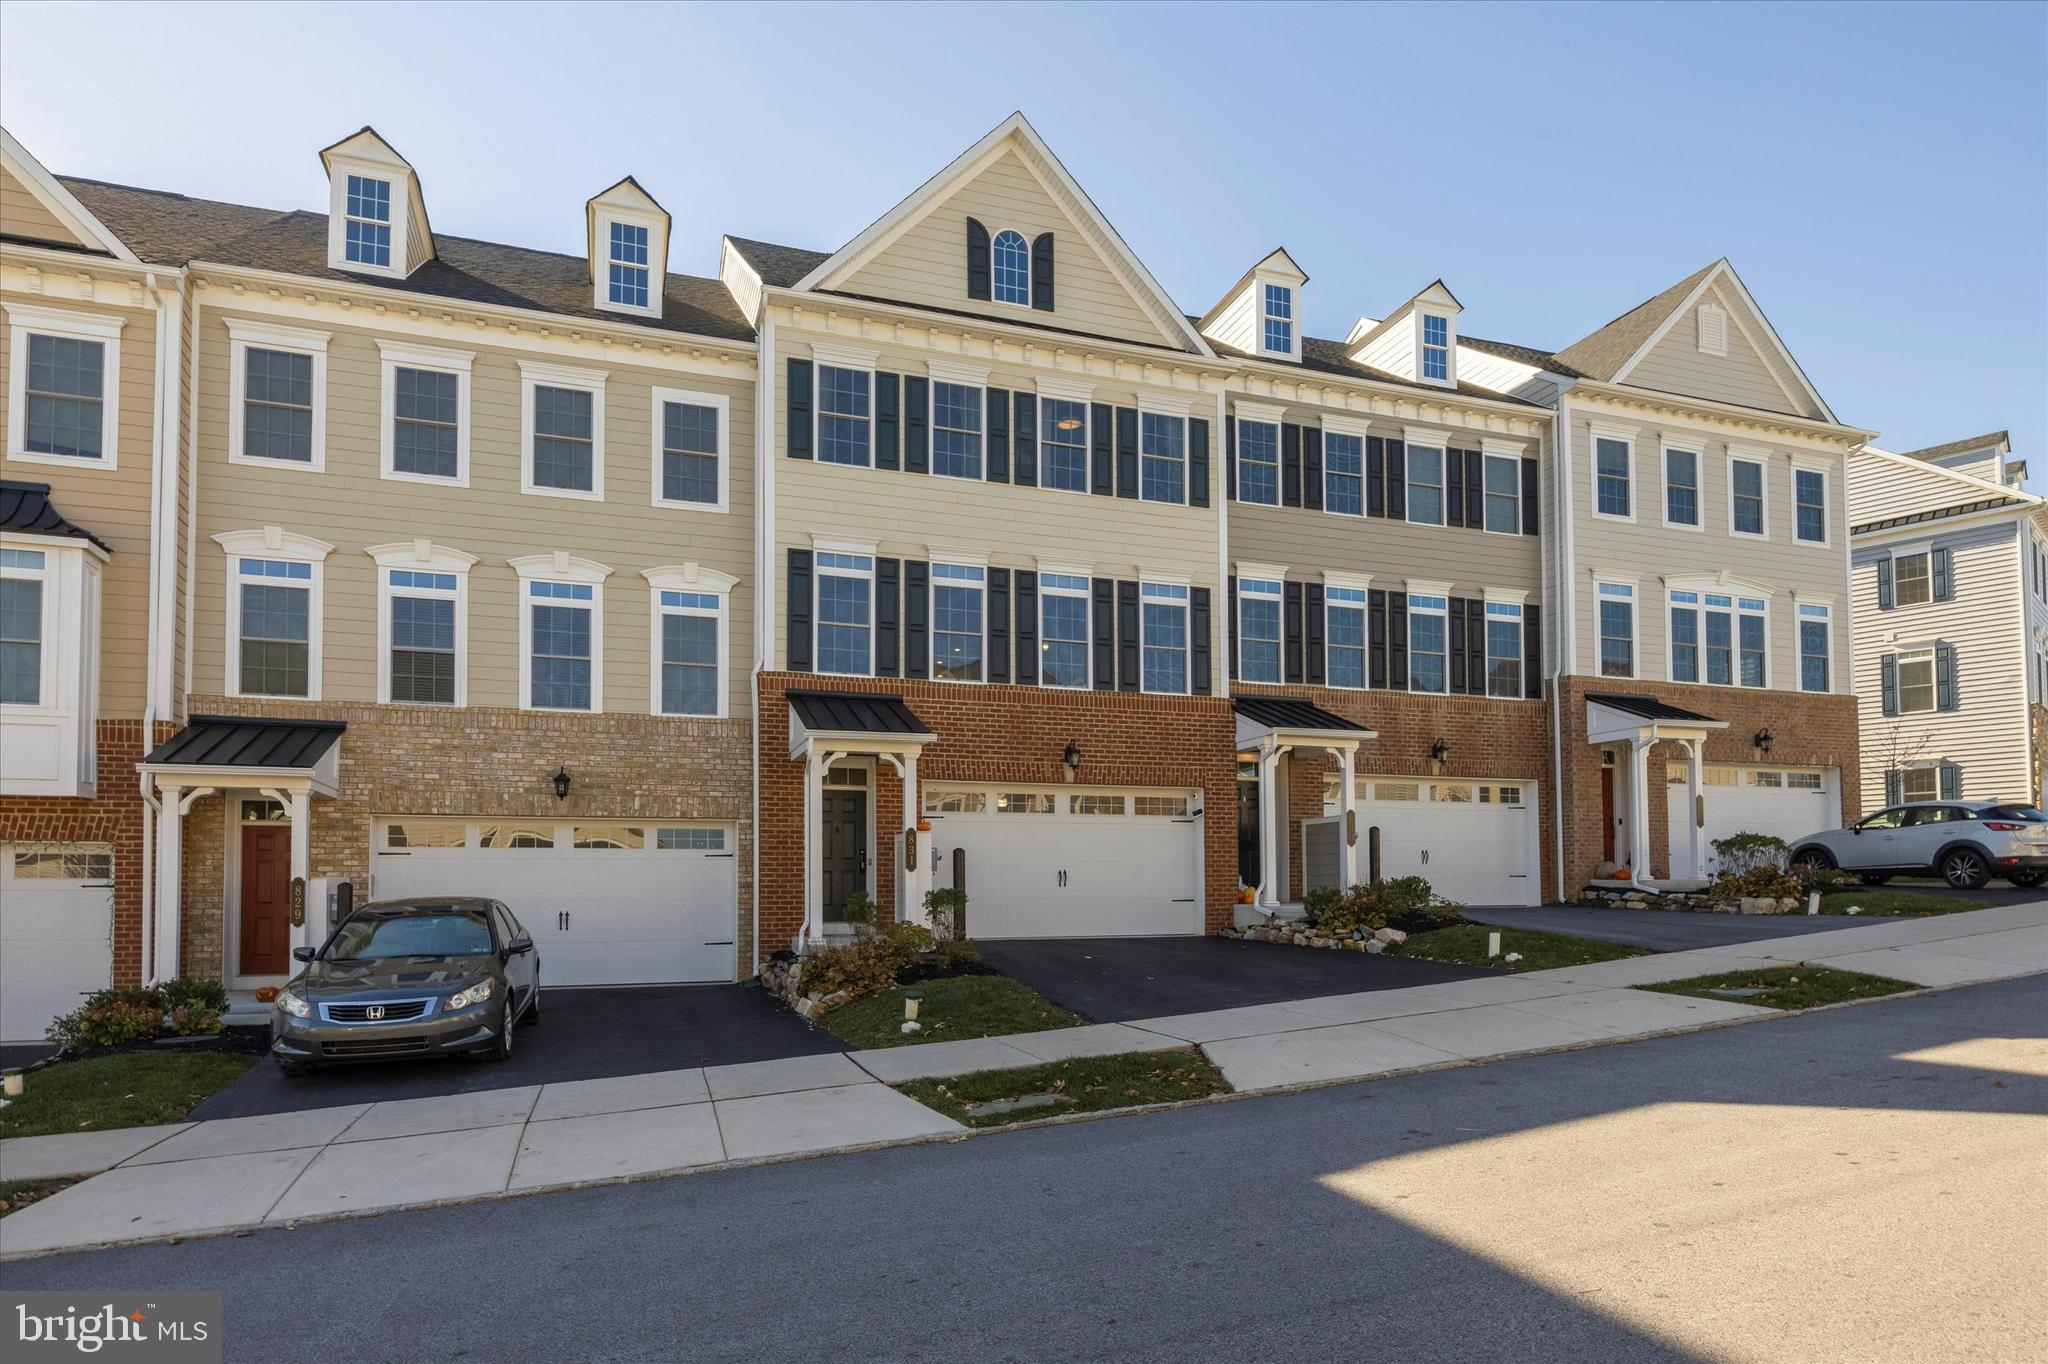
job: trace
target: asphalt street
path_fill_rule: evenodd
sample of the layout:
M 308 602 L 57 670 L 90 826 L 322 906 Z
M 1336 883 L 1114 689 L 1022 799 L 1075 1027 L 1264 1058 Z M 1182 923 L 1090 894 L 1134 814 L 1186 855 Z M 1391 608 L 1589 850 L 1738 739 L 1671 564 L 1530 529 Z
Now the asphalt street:
M 1217 1105 L 622 1186 L 0 1266 L 0 1287 L 225 1289 L 227 1357 L 417 1361 L 992 1360 L 1800 1361 L 2048 1358 L 2048 1190 L 2040 1176 L 2048 1133 L 2048 989 L 2038 977 L 1677 1037 Z

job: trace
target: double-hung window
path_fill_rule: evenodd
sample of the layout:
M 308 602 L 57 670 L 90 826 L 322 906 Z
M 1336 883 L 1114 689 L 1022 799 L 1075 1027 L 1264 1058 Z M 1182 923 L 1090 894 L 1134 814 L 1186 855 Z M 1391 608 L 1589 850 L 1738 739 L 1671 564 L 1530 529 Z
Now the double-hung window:
M 724 510 L 727 504 L 728 470 L 725 456 L 728 404 L 726 396 L 664 389 L 654 390 L 654 503 L 661 505 L 679 505 Z
M 1328 686 L 1363 690 L 1367 684 L 1367 592 L 1363 589 L 1331 586 L 1325 592 L 1326 673 Z
M 1828 541 L 1827 524 L 1826 478 L 1822 470 L 1797 468 L 1793 472 L 1795 523 L 1795 538 L 1804 543 L 1824 544 Z
M 1924 552 L 1894 557 L 1893 562 L 1895 604 L 1900 607 L 1928 603 L 1932 598 L 1931 554 Z
M 1665 487 L 1665 521 L 1668 526 L 1700 527 L 1699 492 L 1699 452 L 1690 449 L 1666 448 L 1664 452 Z
M 1767 604 L 1760 598 L 1737 597 L 1736 601 L 1737 613 L 1738 677 L 1739 686 L 1761 688 L 1767 685 Z
M 1627 518 L 1632 516 L 1632 443 L 1626 439 L 1595 435 L 1594 442 L 1596 512 L 1600 515 Z
M 467 486 L 469 438 L 467 419 L 472 353 L 380 341 L 384 410 L 382 445 L 382 472 L 387 478 Z
M 45 651 L 45 610 L 48 554 L 41 550 L 0 548 L 0 704 L 34 706 L 42 704 Z
M 1520 534 L 1520 460 L 1508 457 L 1487 455 L 1484 460 L 1484 529 L 1489 533 Z
M 983 389 L 969 385 L 934 380 L 931 384 L 931 471 L 936 475 L 978 480 L 982 478 L 982 415 Z
M 1670 593 L 1671 633 L 1671 676 L 1674 681 L 1697 682 L 1700 677 L 1700 625 L 1699 612 L 1700 594 L 1693 591 L 1674 591 Z
M 1934 648 L 1923 648 L 1899 653 L 1896 658 L 1898 693 L 1898 711 L 1902 714 L 1934 711 L 1937 703 L 1936 658 Z
M 1282 584 L 1276 581 L 1241 578 L 1238 585 L 1239 631 L 1239 677 L 1246 682 L 1278 683 L 1282 680 L 1281 659 L 1281 620 Z
M 1186 418 L 1144 411 L 1141 415 L 1141 452 L 1140 488 L 1142 500 L 1179 504 L 1186 503 Z
M 392 232 L 391 181 L 349 173 L 346 181 L 344 257 L 347 262 L 369 265 L 381 269 L 390 269 L 392 262 Z
M 458 705 L 460 578 L 457 574 L 413 569 L 384 569 L 388 631 L 386 698 L 389 702 L 443 705 Z
M 1187 694 L 1189 679 L 1189 588 L 1180 585 L 1145 583 L 1141 585 L 1142 649 L 1141 672 L 1143 690 L 1150 693 Z
M 1825 693 L 1830 690 L 1831 656 L 1831 610 L 1827 605 L 1801 603 L 1797 608 L 1800 679 L 1801 691 Z
M 1486 669 L 1486 692 L 1490 697 L 1519 698 L 1523 691 L 1523 608 L 1519 603 L 1486 602 L 1485 607 Z
M 932 676 L 935 681 L 980 682 L 985 680 L 986 569 L 980 566 L 935 562 L 930 565 Z
M 313 610 L 313 582 L 316 566 L 309 562 L 244 557 L 234 561 L 238 652 L 237 695 L 312 698 Z
M 816 658 L 820 673 L 859 676 L 872 675 L 872 599 L 874 560 L 868 555 L 821 551 L 816 554 L 817 639 Z
M 1766 684 L 1766 603 L 1760 598 L 1739 597 L 1728 594 L 1687 590 L 1670 592 L 1671 634 L 1671 678 L 1680 682 L 1704 682 L 1709 685 L 1760 687 Z
M 1730 490 L 1730 529 L 1733 534 L 1763 536 L 1766 532 L 1764 475 L 1765 465 L 1757 460 L 1731 456 L 1729 462 Z
M 638 309 L 650 307 L 650 232 L 647 226 L 614 220 L 610 224 L 608 251 L 608 298 L 611 303 Z
M 8 318 L 11 365 L 5 455 L 31 462 L 110 468 L 117 467 L 121 320 L 114 317 L 73 313 L 9 303 L 4 310 Z
M 1445 596 L 1410 593 L 1407 600 L 1409 627 L 1409 674 L 1410 690 L 1420 692 L 1445 693 L 1448 686 L 1448 600 Z
M 603 493 L 604 374 L 600 371 L 571 370 L 564 367 L 522 363 L 525 449 L 524 491 L 601 501 Z
M 1277 423 L 1240 419 L 1238 423 L 1237 459 L 1238 473 L 1238 499 L 1243 502 L 1274 506 L 1279 504 L 1279 461 L 1280 429 Z
M 581 711 L 598 710 L 596 664 L 599 639 L 596 618 L 597 584 L 533 579 L 526 582 L 528 639 L 528 680 L 527 703 L 530 708 Z
M 716 593 L 656 588 L 655 601 L 660 666 L 658 699 L 659 713 L 667 715 L 716 716 L 722 714 L 722 682 L 723 596 Z
M 1448 381 L 1450 368 L 1449 329 L 1448 319 L 1444 316 L 1424 314 L 1421 319 L 1421 377 L 1427 380 Z
M 1443 525 L 1444 469 L 1444 448 L 1413 444 L 1411 440 L 1406 452 L 1406 518 L 1411 524 Z
M 1293 350 L 1293 292 L 1291 287 L 1268 283 L 1262 286 L 1263 310 L 1263 345 L 1267 352 L 1292 355 Z
M 995 236 L 991 245 L 992 293 L 994 301 L 1026 306 L 1031 304 L 1030 247 L 1023 235 L 1014 230 L 1003 230 Z
M 864 467 L 871 463 L 871 372 L 820 364 L 818 370 L 817 456 L 821 461 Z
M 1047 397 L 1040 400 L 1042 420 L 1039 479 L 1044 487 L 1085 493 L 1089 491 L 1088 403 L 1075 400 Z
M 1616 583 L 1599 583 L 1597 587 L 1599 670 L 1601 677 L 1635 677 L 1635 589 L 1632 585 Z
M 229 461 L 299 467 L 314 471 L 324 470 L 325 384 L 327 333 L 228 320 L 230 347 L 230 400 Z
M 1080 575 L 1043 572 L 1039 575 L 1040 623 L 1040 648 L 1039 671 L 1042 684 L 1048 687 L 1085 688 L 1091 685 L 1089 628 L 1090 578 Z
M 1357 435 L 1326 431 L 1324 435 L 1324 506 L 1330 512 L 1349 515 L 1362 515 L 1364 511 L 1363 484 L 1363 438 Z

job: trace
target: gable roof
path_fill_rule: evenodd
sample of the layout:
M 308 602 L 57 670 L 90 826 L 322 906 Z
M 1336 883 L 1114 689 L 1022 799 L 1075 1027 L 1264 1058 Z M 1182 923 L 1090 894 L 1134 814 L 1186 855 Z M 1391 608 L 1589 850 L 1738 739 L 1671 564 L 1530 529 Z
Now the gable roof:
M 1012 146 L 1022 151 L 1028 167 L 1069 198 L 1077 224 L 1165 337 L 1191 353 L 1211 355 L 1205 340 L 1020 112 L 1015 112 L 862 232 L 788 288 L 835 292 L 857 271 L 908 230 L 955 189 Z
M 1462 313 L 1463 307 L 1442 280 L 1438 278 L 1411 297 L 1386 316 L 1359 334 L 1358 329 L 1354 327 L 1354 339 L 1350 343 L 1353 349 L 1361 348 L 1384 333 L 1402 318 L 1410 314 L 1419 303 L 1435 295 L 1447 301 L 1450 306 Z
M 1302 356 L 1298 362 L 1257 355 L 1220 343 L 1212 343 L 1215 355 L 1273 365 L 1281 369 L 1314 371 L 1381 384 L 1397 386 L 1435 395 L 1440 399 L 1450 393 L 1495 403 L 1503 403 L 1546 410 L 1543 406 L 1515 396 L 1479 386 L 1460 378 L 1454 388 L 1412 379 L 1359 362 L 1350 355 L 1354 347 L 1344 342 L 1303 335 Z
M 0 160 L 12 168 L 30 191 L 54 217 L 86 244 L 86 248 L 131 263 L 139 263 L 136 253 L 106 226 L 4 128 L 0 126 Z
M 2010 450 L 2010 437 L 2007 431 L 2002 430 L 1966 439 L 1899 453 L 1904 458 L 1933 462 L 1950 456 L 1976 452 L 1999 447 Z
M 1480 338 L 1461 332 L 1457 338 L 1458 345 L 1568 378 L 1582 378 L 1591 377 L 1565 363 L 1555 353 L 1537 348 Z
M 729 235 L 725 238 L 733 248 L 759 275 L 764 286 L 791 288 L 830 257 L 832 253 L 780 245 Z
M 1198 330 L 1205 328 L 1247 287 L 1259 270 L 1267 268 L 1277 257 L 1306 285 L 1309 277 L 1284 246 L 1276 246 L 1237 279 L 1202 316 L 1194 320 Z
M 331 176 L 334 170 L 333 161 L 337 154 L 359 161 L 388 165 L 405 172 L 405 188 L 409 203 L 430 257 L 437 251 L 436 237 L 432 229 L 424 197 L 424 189 L 417 170 L 403 154 L 371 125 L 365 124 L 362 128 L 322 149 L 319 154 L 324 170 Z M 417 269 L 418 262 L 409 262 Z

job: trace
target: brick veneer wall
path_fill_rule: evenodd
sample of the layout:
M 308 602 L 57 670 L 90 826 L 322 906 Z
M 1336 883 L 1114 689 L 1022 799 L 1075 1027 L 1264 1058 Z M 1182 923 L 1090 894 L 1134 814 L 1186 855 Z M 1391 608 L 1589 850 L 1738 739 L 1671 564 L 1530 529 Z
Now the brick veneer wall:
M 140 796 L 136 766 L 146 751 L 141 720 L 102 720 L 97 724 L 95 797 L 0 796 L 0 842 L 111 844 L 113 851 L 115 881 L 112 935 L 112 980 L 117 985 L 139 984 L 142 970 L 141 928 L 142 837 L 145 809 Z M 176 726 L 158 726 L 158 739 L 170 736 Z
M 372 817 L 388 815 L 479 815 L 577 820 L 720 820 L 738 823 L 738 963 L 744 973 L 751 956 L 752 834 L 751 716 L 712 720 L 611 713 L 583 715 L 475 707 L 458 709 L 193 697 L 190 712 L 338 719 L 349 725 L 342 739 L 338 798 L 311 800 L 310 874 L 350 878 L 362 894 L 368 883 Z M 185 818 L 182 936 L 185 970 L 190 974 L 219 975 L 224 964 L 225 855 L 221 796 L 197 801 Z M 570 796 L 557 801 L 551 781 L 559 765 L 573 778 Z
M 1565 794 L 1564 865 L 1569 895 L 1595 874 L 1601 861 L 1603 824 L 1600 806 L 1601 750 L 1588 744 L 1586 692 L 1645 695 L 1728 722 L 1726 730 L 1710 731 L 1703 754 L 1704 763 L 1840 768 L 1841 817 L 1846 824 L 1861 815 L 1858 705 L 1855 696 L 1652 683 L 1634 680 L 1568 677 L 1560 685 L 1563 784 Z M 1669 771 L 1684 771 L 1684 745 L 1671 740 L 1654 746 L 1648 762 L 1648 817 L 1652 873 L 1661 876 L 1670 868 L 1667 800 Z M 1769 727 L 1775 744 L 1767 757 L 1753 745 L 1753 735 Z M 1546 886 L 1546 896 L 1555 895 L 1555 883 Z M 1797 834 L 1799 830 L 1757 830 Z
M 789 758 L 788 690 L 874 692 L 900 695 L 939 737 L 919 757 L 919 781 L 1011 781 L 1029 785 L 1065 784 L 1062 754 L 1071 739 L 1084 753 L 1077 784 L 1199 788 L 1205 797 L 1205 925 L 1211 933 L 1229 925 L 1236 886 L 1236 810 L 1234 722 L 1227 700 L 888 679 L 856 679 L 797 673 L 767 673 L 761 678 L 761 935 L 764 951 L 785 947 L 802 928 L 804 902 L 803 765 Z M 891 840 L 904 824 L 901 784 L 886 762 L 878 764 L 876 899 L 886 913 L 893 908 L 895 870 Z
M 2029 780 L 2035 807 L 2040 809 L 2048 800 L 2048 789 L 2044 789 L 2044 765 L 2048 765 L 2048 706 L 2037 702 L 2029 705 L 2029 715 L 2032 744 Z

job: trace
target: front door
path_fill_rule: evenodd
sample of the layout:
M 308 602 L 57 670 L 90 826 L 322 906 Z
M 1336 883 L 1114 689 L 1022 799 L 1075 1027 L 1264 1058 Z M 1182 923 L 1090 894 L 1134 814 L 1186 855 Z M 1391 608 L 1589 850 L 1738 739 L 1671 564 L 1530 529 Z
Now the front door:
M 1600 770 L 1600 792 L 1602 823 L 1602 859 L 1612 864 L 1616 859 L 1614 769 L 1603 766 Z
M 283 975 L 289 971 L 290 921 L 290 826 L 279 824 L 251 824 L 241 828 L 241 862 L 239 892 L 239 972 L 244 975 Z
M 846 902 L 850 894 L 867 890 L 867 792 L 826 788 L 822 798 L 823 915 L 826 922 L 844 922 Z

